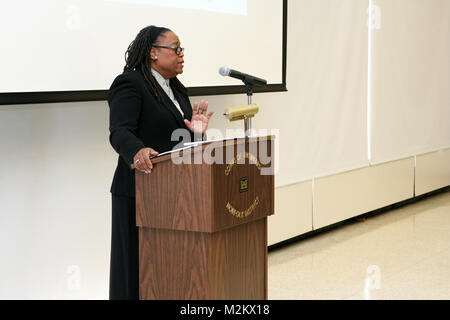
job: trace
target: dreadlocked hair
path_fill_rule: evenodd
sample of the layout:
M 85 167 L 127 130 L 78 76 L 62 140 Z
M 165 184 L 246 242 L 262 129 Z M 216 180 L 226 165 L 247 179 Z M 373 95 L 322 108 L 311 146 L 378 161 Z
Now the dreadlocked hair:
M 142 29 L 128 47 L 125 53 L 125 65 L 122 72 L 125 73 L 137 70 L 141 71 L 146 81 L 150 86 L 157 100 L 162 103 L 165 102 L 164 94 L 151 72 L 151 68 L 150 51 L 153 45 L 162 34 L 172 30 L 162 27 L 157 27 L 152 25 Z M 187 94 L 187 90 L 177 77 L 170 79 L 173 86 L 182 93 Z

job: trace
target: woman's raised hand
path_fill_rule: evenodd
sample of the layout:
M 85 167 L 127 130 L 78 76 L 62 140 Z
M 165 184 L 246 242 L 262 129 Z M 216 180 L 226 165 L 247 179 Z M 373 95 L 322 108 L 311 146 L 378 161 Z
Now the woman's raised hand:
M 187 127 L 193 132 L 200 133 L 204 134 L 207 130 L 209 121 L 214 112 L 212 111 L 207 114 L 208 105 L 208 101 L 201 100 L 200 104 L 196 102 L 194 104 L 192 117 L 190 121 L 186 119 L 184 121 Z

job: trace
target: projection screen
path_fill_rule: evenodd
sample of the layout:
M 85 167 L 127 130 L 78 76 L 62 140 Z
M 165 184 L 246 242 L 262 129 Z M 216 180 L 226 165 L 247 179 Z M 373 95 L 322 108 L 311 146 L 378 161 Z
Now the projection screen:
M 0 62 L 2 73 L 0 80 L 0 104 L 7 104 L 60 101 L 99 100 L 106 98 L 106 92 L 113 80 L 123 70 L 125 50 L 142 27 L 150 25 L 167 26 L 178 35 L 185 50 L 185 67 L 180 79 L 190 90 L 190 94 L 205 95 L 243 92 L 242 82 L 232 78 L 220 76 L 218 70 L 222 65 L 266 79 L 269 86 L 262 91 L 276 91 L 285 90 L 285 45 L 284 36 L 287 1 L 279 0 L 115 0 L 16 0 L 0 2 L 0 35 L 4 48 Z

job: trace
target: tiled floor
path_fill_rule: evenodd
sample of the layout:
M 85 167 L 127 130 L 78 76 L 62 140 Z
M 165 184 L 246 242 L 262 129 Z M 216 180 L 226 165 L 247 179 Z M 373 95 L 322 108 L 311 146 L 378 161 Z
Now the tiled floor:
M 269 299 L 450 299 L 450 191 L 426 198 L 418 202 L 369 218 L 364 222 L 357 222 L 342 226 L 270 252 L 269 257 Z

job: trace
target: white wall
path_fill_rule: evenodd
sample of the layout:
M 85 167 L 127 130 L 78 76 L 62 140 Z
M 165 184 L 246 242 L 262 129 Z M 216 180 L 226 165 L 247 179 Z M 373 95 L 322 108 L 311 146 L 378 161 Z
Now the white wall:
M 449 88 L 450 78 L 450 0 L 373 0 L 380 10 L 380 29 L 374 28 L 372 34 L 371 115 L 371 163 L 380 163 L 450 147 L 450 92 Z
M 2 254 L 0 262 L 0 299 L 42 299 L 105 298 L 109 271 L 110 211 L 109 186 L 117 157 L 108 142 L 108 121 L 107 104 L 103 102 L 87 102 L 0 107 L 0 188 L 0 246 Z

